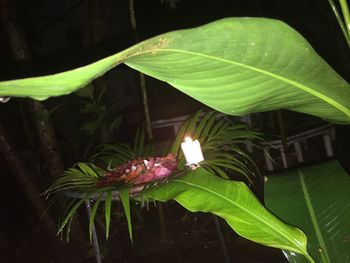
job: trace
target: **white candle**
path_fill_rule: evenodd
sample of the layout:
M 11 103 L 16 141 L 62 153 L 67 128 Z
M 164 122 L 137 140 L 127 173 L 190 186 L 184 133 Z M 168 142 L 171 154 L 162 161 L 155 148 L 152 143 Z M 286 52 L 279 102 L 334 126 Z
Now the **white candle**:
M 188 166 L 189 165 L 196 165 L 200 162 L 204 160 L 204 159 L 199 141 L 197 140 L 193 141 L 190 137 L 186 137 L 184 142 L 181 143 L 181 147 L 185 157 Z

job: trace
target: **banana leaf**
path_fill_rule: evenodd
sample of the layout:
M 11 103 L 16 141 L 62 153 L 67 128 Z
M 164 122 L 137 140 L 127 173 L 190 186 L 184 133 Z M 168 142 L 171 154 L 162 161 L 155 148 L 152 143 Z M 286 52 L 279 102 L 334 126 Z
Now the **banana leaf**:
M 203 168 L 198 168 L 197 170 L 188 172 L 186 175 L 173 179 L 166 183 L 143 192 L 143 197 L 150 198 L 164 202 L 173 199 L 190 211 L 194 212 L 198 211 L 209 212 L 213 213 L 223 218 L 231 227 L 235 231 L 241 236 L 264 245 L 288 250 L 294 253 L 299 253 L 308 258 L 310 262 L 314 262 L 312 258 L 307 254 L 306 248 L 307 242 L 305 234 L 297 228 L 285 224 L 263 207 L 254 195 L 243 182 L 231 181 L 220 178 L 210 173 Z
M 275 175 L 268 176 L 265 185 L 265 201 L 266 205 L 273 213 L 286 222 L 296 226 L 306 233 L 308 240 L 308 244 L 307 248 L 310 255 L 314 258 L 316 262 L 325 263 L 343 263 L 350 262 L 350 178 L 346 172 L 337 161 L 331 161 L 321 164 L 294 170 Z M 290 262 L 308 262 L 303 256 L 288 252 L 285 253 Z
M 86 66 L 62 73 L 48 76 L 10 81 L 0 82 L 0 96 L 22 96 L 42 100 L 52 96 L 64 95 L 83 87 L 112 68 L 122 63 L 160 80 L 167 82 L 184 93 L 219 111 L 232 115 L 237 115 L 279 109 L 286 109 L 309 114 L 338 123 L 350 123 L 350 88 L 348 83 L 341 77 L 320 57 L 300 34 L 281 21 L 263 18 L 227 18 L 196 28 L 171 32 L 152 38 L 113 55 Z

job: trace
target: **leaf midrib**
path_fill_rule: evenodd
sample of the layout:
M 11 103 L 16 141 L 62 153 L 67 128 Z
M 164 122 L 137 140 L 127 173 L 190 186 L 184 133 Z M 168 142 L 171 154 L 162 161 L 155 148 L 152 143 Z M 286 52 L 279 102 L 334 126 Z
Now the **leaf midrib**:
M 306 203 L 307 208 L 313 225 L 317 238 L 326 257 L 327 261 L 327 262 L 331 262 L 329 257 L 327 248 L 324 241 L 316 216 L 307 187 L 304 178 L 304 174 L 299 169 L 298 174 L 302 188 Z
M 286 78 L 278 75 L 269 71 L 264 70 L 256 67 L 251 66 L 241 63 L 219 57 L 191 51 L 176 49 L 167 49 L 161 48 L 163 49 L 154 49 L 148 50 L 131 55 L 130 57 L 126 58 L 124 62 L 127 64 L 127 59 L 138 56 L 144 54 L 151 53 L 153 54 L 157 52 L 175 52 L 197 56 L 203 57 L 242 67 L 248 69 L 252 70 L 279 80 L 291 85 L 304 91 L 305 92 L 317 97 L 322 100 L 331 105 L 338 110 L 343 113 L 348 117 L 350 117 L 350 109 L 349 109 L 323 94 L 308 87 L 300 83 Z
M 270 225 L 267 221 L 263 220 L 259 217 L 258 217 L 249 210 L 241 206 L 235 202 L 234 202 L 228 198 L 213 191 L 207 188 L 200 186 L 200 185 L 185 181 L 179 179 L 175 179 L 171 181 L 173 181 L 196 187 L 214 195 L 218 196 L 218 197 L 223 199 L 233 205 L 237 207 L 245 212 L 255 218 L 262 223 L 280 234 L 282 236 L 286 238 L 292 244 L 296 244 L 294 243 L 292 238 L 288 238 L 290 237 L 285 233 L 280 231 L 278 231 Z M 301 247 L 297 241 L 296 245 L 304 255 L 307 254 L 304 250 L 302 246 Z M 295 250 L 292 247 L 291 250 Z

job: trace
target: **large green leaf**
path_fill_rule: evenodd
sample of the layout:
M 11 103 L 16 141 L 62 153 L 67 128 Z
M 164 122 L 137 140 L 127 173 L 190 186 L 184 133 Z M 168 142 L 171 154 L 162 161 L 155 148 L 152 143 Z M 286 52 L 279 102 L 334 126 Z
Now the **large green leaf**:
M 323 164 L 302 168 L 276 175 L 269 176 L 265 185 L 265 200 L 267 207 L 283 220 L 298 227 L 304 231 L 308 238 L 308 251 L 317 262 L 328 263 L 341 263 L 350 262 L 350 178 L 337 161 L 332 161 Z M 290 262 L 307 262 L 303 257 L 295 254 L 287 253 Z
M 282 222 L 263 207 L 245 184 L 240 182 L 225 180 L 211 174 L 202 168 L 200 168 L 182 177 L 176 178 L 163 185 L 146 190 L 144 194 L 146 197 L 155 199 L 164 202 L 173 199 L 189 210 L 194 212 L 196 211 L 211 212 L 225 219 L 230 226 L 240 235 L 246 238 L 264 245 L 288 250 L 296 253 L 300 253 L 308 257 L 312 263 L 312 258 L 307 254 L 306 249 L 307 242 L 306 237 L 303 232 Z
M 303 112 L 339 122 L 350 122 L 350 87 L 312 48 L 297 32 L 282 22 L 268 19 L 258 19 L 237 18 L 221 20 L 198 28 L 170 33 L 157 38 L 159 48 L 155 48 L 149 52 L 131 57 L 124 63 L 149 75 L 167 82 L 189 95 L 219 111 L 229 114 L 237 115 L 280 108 Z
M 119 53 L 84 67 L 63 73 L 39 78 L 31 78 L 0 83 L 0 95 L 13 96 L 27 96 L 37 99 L 45 99 L 51 96 L 56 96 L 69 93 L 88 84 L 91 80 L 101 75 L 113 67 L 123 62 L 130 66 L 151 76 L 169 83 L 183 92 L 208 105 L 213 108 L 225 113 L 235 115 L 278 109 L 282 108 L 302 112 L 340 123 L 350 123 L 350 91 L 349 84 L 340 77 L 323 59 L 319 57 L 303 37 L 287 25 L 280 21 L 262 18 L 227 18 L 196 28 L 171 32 L 152 38 Z

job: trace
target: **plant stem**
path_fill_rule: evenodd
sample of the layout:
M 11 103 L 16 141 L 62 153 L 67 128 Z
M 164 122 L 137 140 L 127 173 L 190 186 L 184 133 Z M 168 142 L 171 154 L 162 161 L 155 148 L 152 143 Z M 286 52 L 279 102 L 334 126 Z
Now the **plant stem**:
M 148 102 L 147 92 L 146 87 L 146 83 L 144 74 L 140 72 L 139 74 L 140 82 L 141 93 L 144 112 L 146 130 L 149 141 L 153 138 L 152 126 L 151 125 L 149 109 Z M 129 7 L 130 21 L 132 29 L 134 34 L 134 38 L 136 43 L 138 42 L 138 37 L 137 30 L 135 13 L 134 8 L 134 0 L 129 0 Z
M 278 110 L 277 113 L 277 118 L 279 129 L 280 134 L 281 136 L 281 140 L 283 148 L 284 154 L 285 152 L 287 167 L 288 165 L 288 150 L 287 137 L 284 125 L 283 116 L 281 110 Z
M 328 261 L 322 249 L 320 248 L 318 249 L 319 253 L 320 257 L 321 257 L 322 263 L 330 263 L 329 259 Z
M 309 261 L 311 263 L 316 263 L 312 257 L 307 254 L 305 256 Z
M 321 8 L 324 15 L 325 16 L 330 27 L 333 32 L 334 36 L 336 40 L 339 51 L 342 57 L 342 60 L 345 64 L 346 69 L 350 69 L 350 55 L 348 51 L 349 45 L 347 45 L 348 41 L 345 41 L 345 46 L 344 43 L 344 35 L 341 30 L 340 34 L 338 29 L 339 25 L 338 22 L 334 22 L 334 16 L 333 12 L 329 12 L 329 10 L 330 4 L 322 0 L 318 0 L 319 9 L 320 8 Z
M 347 2 L 346 0 L 339 0 L 340 5 L 342 10 L 344 21 L 345 19 L 345 24 L 347 31 L 347 35 L 349 39 L 350 36 L 350 16 L 348 7 Z
M 344 23 L 340 14 L 333 0 L 328 0 L 329 3 L 335 16 L 343 34 L 349 47 L 350 47 L 350 35 L 348 33 Z M 341 1 L 343 0 L 338 0 Z M 342 8 L 343 10 L 343 7 Z
M 140 85 L 142 94 L 143 110 L 144 108 L 145 123 L 147 135 L 149 140 L 153 139 L 153 135 L 151 122 L 150 117 L 148 101 L 146 86 L 146 82 L 145 75 L 142 73 L 140 73 Z

